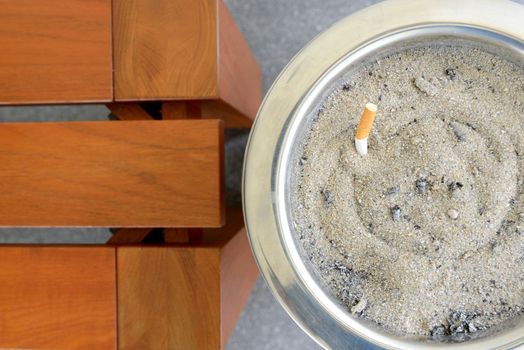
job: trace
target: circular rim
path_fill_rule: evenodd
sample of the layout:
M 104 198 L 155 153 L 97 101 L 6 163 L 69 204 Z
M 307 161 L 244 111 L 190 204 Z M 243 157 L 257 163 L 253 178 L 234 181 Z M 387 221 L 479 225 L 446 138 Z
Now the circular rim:
M 363 45 L 379 37 L 406 28 L 454 24 L 460 27 L 475 27 L 500 34 L 520 41 L 524 40 L 524 26 L 520 25 L 524 17 L 524 7 L 510 1 L 464 0 L 458 3 L 453 0 L 423 0 L 415 3 L 410 0 L 390 0 L 363 10 L 341 21 L 320 35 L 297 55 L 281 73 L 267 95 L 260 109 L 249 139 L 245 157 L 243 183 L 243 200 L 245 221 L 252 249 L 260 269 L 272 291 L 281 304 L 300 327 L 324 348 L 367 348 L 416 349 L 443 347 L 438 344 L 421 344 L 386 336 L 372 331 L 360 322 L 349 319 L 343 314 L 330 311 L 328 298 L 319 302 L 318 295 L 326 294 L 321 290 L 312 290 L 316 284 L 308 282 L 303 270 L 297 271 L 297 259 L 285 246 L 286 236 L 279 227 L 280 208 L 279 171 L 280 159 L 285 149 L 282 144 L 297 108 L 310 91 L 333 65 Z M 481 343 L 473 341 L 452 346 L 463 349 L 480 349 L 511 348 L 521 343 L 522 330 L 483 339 Z M 376 23 L 371 27 L 365 27 L 361 23 Z

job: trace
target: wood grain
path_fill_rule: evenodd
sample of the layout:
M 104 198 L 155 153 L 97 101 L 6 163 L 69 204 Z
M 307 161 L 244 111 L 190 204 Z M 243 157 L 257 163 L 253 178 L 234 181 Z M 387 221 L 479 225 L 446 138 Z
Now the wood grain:
M 259 274 L 258 268 L 254 260 L 243 224 L 242 209 L 229 210 L 227 220 L 228 223 L 221 233 L 225 237 L 230 236 L 229 241 L 221 248 L 221 306 L 221 338 L 222 348 L 224 349 L 231 335 L 255 284 Z
M 250 128 L 253 122 L 255 114 L 254 113 L 253 118 L 249 117 L 241 113 L 230 105 L 225 102 L 221 100 L 204 100 L 206 101 L 201 101 L 200 106 L 202 119 L 211 119 L 219 117 L 220 119 L 224 120 L 225 126 L 227 128 Z
M 188 243 L 190 240 L 190 234 L 189 229 L 183 229 L 185 228 L 180 229 L 174 228 L 167 228 L 163 230 L 164 232 L 164 242 L 169 243 Z
M 114 18 L 115 96 L 116 101 L 145 100 L 181 101 L 167 106 L 168 110 L 178 110 L 178 114 L 194 117 L 194 106 L 199 99 L 202 104 L 202 117 L 225 118 L 227 127 L 248 127 L 256 114 L 261 101 L 261 71 L 247 43 L 232 18 L 222 0 L 114 0 Z
M 217 38 L 216 34 L 217 18 L 216 0 L 113 0 L 114 13 L 113 17 L 115 74 L 115 99 L 120 101 L 127 100 L 150 100 L 191 98 L 189 99 L 217 97 Z
M 222 348 L 224 348 L 249 297 L 253 287 L 259 274 L 258 268 L 252 255 L 244 226 L 242 208 L 227 208 L 226 215 L 226 226 L 216 229 L 205 229 L 203 233 L 203 240 L 200 244 L 204 246 L 212 246 L 220 248 L 221 298 L 221 340 Z
M 197 243 L 201 241 L 203 234 L 203 230 L 198 228 L 166 228 L 162 231 L 164 231 L 164 243 L 187 243 L 192 242 Z
M 254 56 L 223 1 L 219 0 L 218 5 L 220 22 L 219 29 L 219 78 L 218 82 L 219 86 L 218 91 L 220 99 L 249 119 L 254 120 L 262 99 L 262 75 L 261 70 Z
M 111 227 L 221 227 L 224 221 L 223 166 L 223 133 L 221 120 L 170 121 L 156 121 L 77 122 L 57 123 L 12 123 L 0 124 L 0 163 L 2 167 L 0 174 L 0 226 L 88 226 Z
M 15 247 L 1 246 L 0 253 L 0 348 L 47 349 L 116 349 L 116 289 L 115 250 L 111 248 L 96 247 Z
M 228 209 L 225 227 L 218 229 L 205 229 L 199 240 L 180 240 L 180 244 L 161 247 L 119 247 L 117 251 L 119 291 L 118 297 L 120 349 L 224 349 L 258 276 L 258 270 L 252 256 L 243 225 L 242 213 L 241 209 Z
M 220 277 L 219 250 L 212 248 L 172 247 L 118 247 L 117 252 L 118 280 L 118 319 L 119 349 L 125 350 L 172 349 L 188 349 L 215 350 L 220 348 Z
M 241 113 L 226 103 L 220 100 L 191 100 L 185 101 L 168 101 L 162 103 L 162 111 L 163 119 L 169 120 L 176 119 L 214 119 L 219 118 L 223 120 L 226 128 L 249 128 L 252 124 L 252 119 L 247 118 Z
M 166 120 L 187 119 L 201 119 L 201 110 L 200 106 L 201 102 L 197 100 L 189 100 L 187 101 L 168 101 L 162 103 L 162 118 Z
M 70 103 L 77 102 L 98 102 L 112 100 L 111 0 L 68 0 L 65 5 L 64 0 L 0 0 L 0 46 L 2 51 L 0 55 L 0 104 Z

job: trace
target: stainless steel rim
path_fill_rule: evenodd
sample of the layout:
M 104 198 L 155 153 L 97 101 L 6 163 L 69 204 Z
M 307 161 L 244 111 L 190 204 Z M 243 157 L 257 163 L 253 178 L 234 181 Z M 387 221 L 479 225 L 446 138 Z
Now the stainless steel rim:
M 305 267 L 297 251 L 287 218 L 285 202 L 285 184 L 288 178 L 291 141 L 297 135 L 298 119 L 302 118 L 315 99 L 330 81 L 347 66 L 386 40 L 402 40 L 435 30 L 460 37 L 475 36 L 483 32 L 484 39 L 509 47 L 517 45 L 522 50 L 524 35 L 524 7 L 508 1 L 466 0 L 458 3 L 452 0 L 423 0 L 415 3 L 410 0 L 391 0 L 371 7 L 349 17 L 322 34 L 299 53 L 283 71 L 264 100 L 252 130 L 245 158 L 243 186 L 244 215 L 252 248 L 262 273 L 277 299 L 302 329 L 325 348 L 358 348 L 423 349 L 443 347 L 439 344 L 421 343 L 393 337 L 373 329 L 349 316 L 325 294 Z M 523 328 L 519 327 L 486 339 L 453 345 L 447 344 L 445 348 L 476 349 L 510 349 L 524 342 Z M 374 23 L 373 27 L 363 27 L 367 23 Z

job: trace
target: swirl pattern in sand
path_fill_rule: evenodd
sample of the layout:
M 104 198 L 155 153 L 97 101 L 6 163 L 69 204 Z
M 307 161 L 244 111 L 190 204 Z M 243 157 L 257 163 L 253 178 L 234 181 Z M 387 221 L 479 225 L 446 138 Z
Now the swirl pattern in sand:
M 524 201 L 523 193 L 524 149 L 524 71 L 515 64 L 479 49 L 465 47 L 414 48 L 388 56 L 347 77 L 325 100 L 304 144 L 294 196 L 294 215 L 300 240 L 309 258 L 332 292 L 349 311 L 380 324 L 393 333 L 440 336 L 447 335 L 463 340 L 482 330 L 523 314 L 524 306 Z M 368 156 L 362 157 L 356 153 L 353 143 L 356 124 L 366 102 L 376 103 L 379 109 L 370 140 Z

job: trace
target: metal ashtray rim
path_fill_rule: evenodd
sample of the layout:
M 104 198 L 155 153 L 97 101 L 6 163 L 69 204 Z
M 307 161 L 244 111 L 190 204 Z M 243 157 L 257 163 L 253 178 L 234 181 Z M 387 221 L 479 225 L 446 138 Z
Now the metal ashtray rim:
M 277 299 L 299 326 L 321 345 L 327 348 L 368 347 L 378 346 L 395 349 L 459 348 L 464 349 L 508 349 L 523 343 L 522 328 L 518 328 L 490 337 L 458 344 L 422 343 L 394 337 L 378 331 L 347 315 L 321 288 L 305 267 L 296 248 L 288 220 L 285 190 L 289 175 L 290 144 L 297 127 L 296 118 L 304 115 L 312 96 L 318 96 L 337 73 L 337 67 L 349 56 L 386 38 L 411 31 L 445 27 L 452 32 L 482 31 L 493 33 L 494 37 L 501 36 L 521 44 L 524 39 L 524 30 L 503 15 L 508 10 L 517 18 L 524 18 L 524 7 L 505 1 L 465 1 L 458 4 L 451 0 L 440 1 L 424 0 L 415 4 L 408 0 L 392 0 L 371 7 L 347 18 L 322 34 L 299 53 L 283 71 L 267 95 L 259 112 L 250 137 L 244 165 L 243 194 L 245 222 L 253 252 L 262 273 Z M 369 22 L 372 18 L 380 24 L 372 31 L 359 28 L 359 24 Z M 468 10 L 473 13 L 465 20 L 459 20 L 457 13 Z M 443 5 L 436 14 L 430 10 Z M 346 33 L 353 33 L 352 37 L 347 37 Z M 404 14 L 409 6 L 409 15 Z

